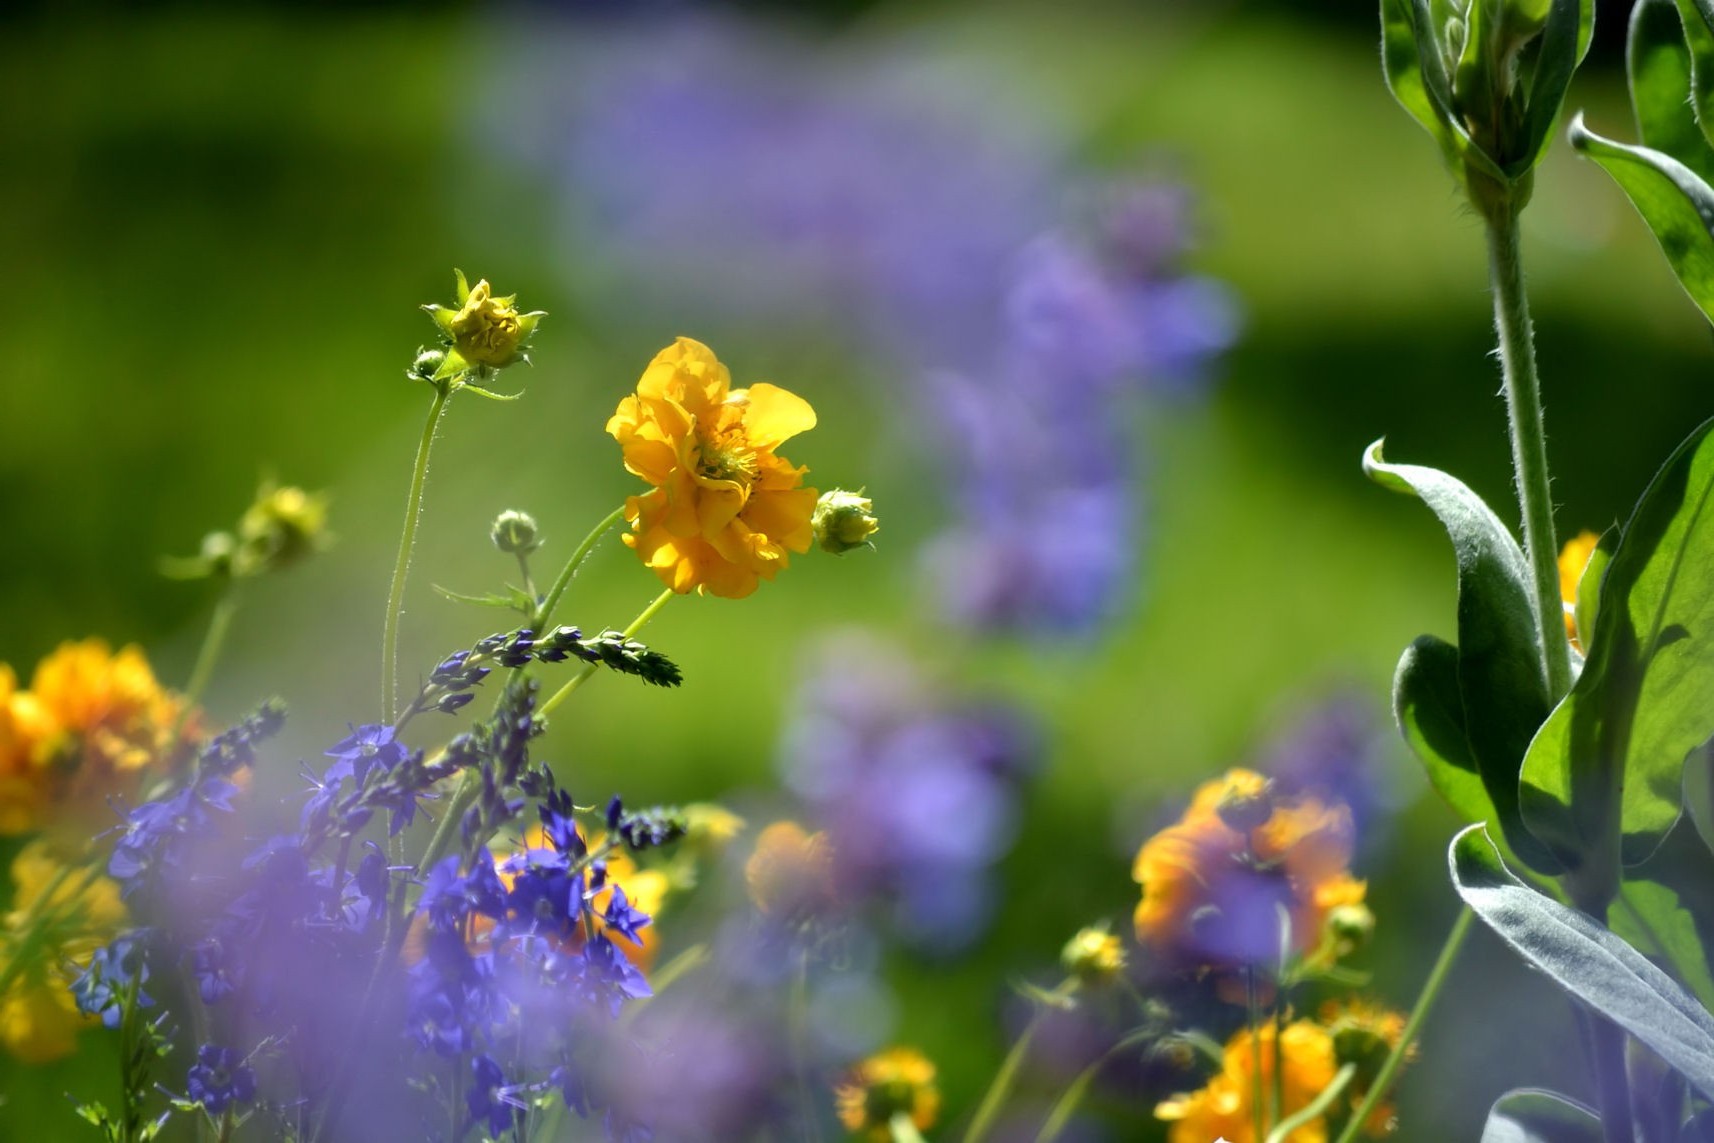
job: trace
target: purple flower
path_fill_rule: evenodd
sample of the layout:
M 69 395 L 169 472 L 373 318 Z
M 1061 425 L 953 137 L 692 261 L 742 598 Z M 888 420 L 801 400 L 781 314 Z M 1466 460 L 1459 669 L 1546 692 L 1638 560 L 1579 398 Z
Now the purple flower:
M 232 1103 L 244 1104 L 252 1101 L 256 1094 L 256 1075 L 235 1050 L 205 1043 L 198 1049 L 197 1062 L 190 1068 L 187 1079 L 187 1092 L 190 1100 L 201 1104 L 212 1115 L 218 1116 Z
M 504 1075 L 500 1067 L 490 1056 L 483 1054 L 472 1059 L 472 1081 L 465 1098 L 471 1121 L 476 1124 L 485 1124 L 489 1135 L 499 1137 L 508 1131 L 516 1118 L 526 1105 L 516 1094 L 517 1089 L 506 1085 Z
M 358 787 L 363 787 L 371 768 L 377 766 L 383 771 L 389 771 L 407 756 L 405 746 L 395 740 L 396 729 L 390 725 L 367 724 L 352 729 L 349 735 L 324 752 L 326 756 L 338 759 L 348 770 L 338 766 L 330 767 L 324 780 L 331 779 L 337 770 L 342 776 L 348 772 Z

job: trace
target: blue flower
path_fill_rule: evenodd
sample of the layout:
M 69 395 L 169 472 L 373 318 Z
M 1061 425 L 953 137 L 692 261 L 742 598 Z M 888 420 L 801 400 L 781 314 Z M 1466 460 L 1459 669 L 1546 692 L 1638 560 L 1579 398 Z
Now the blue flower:
M 187 1090 L 190 1100 L 200 1103 L 210 1114 L 219 1115 L 232 1103 L 249 1103 L 256 1095 L 256 1075 L 235 1050 L 205 1043 L 198 1050 L 197 1063 L 191 1067 L 187 1079 Z
M 485 1053 L 472 1059 L 472 1085 L 465 1097 L 472 1123 L 486 1123 L 489 1135 L 498 1137 L 510 1129 L 518 1113 L 524 1109 L 525 1104 L 516 1094 L 516 1088 L 506 1086 L 504 1074 L 498 1064 Z
M 140 988 L 150 975 L 144 961 L 142 943 L 137 934 L 129 934 L 95 950 L 88 965 L 72 985 L 72 993 L 79 1010 L 90 1015 L 99 1015 L 107 1028 L 117 1029 L 122 1018 L 123 995 L 135 980 L 137 987 L 136 1005 L 140 1008 L 151 1007 L 155 1001 Z
M 352 729 L 350 734 L 325 752 L 326 756 L 341 760 L 349 766 L 356 785 L 362 786 L 371 767 L 378 766 L 384 771 L 390 770 L 405 758 L 407 752 L 403 744 L 396 741 L 396 731 L 392 725 L 366 724 Z M 329 775 L 333 774 L 335 768 L 330 768 Z
M 614 884 L 611 900 L 603 917 L 607 931 L 617 933 L 640 947 L 641 943 L 639 930 L 651 923 L 651 916 L 631 906 L 621 886 Z

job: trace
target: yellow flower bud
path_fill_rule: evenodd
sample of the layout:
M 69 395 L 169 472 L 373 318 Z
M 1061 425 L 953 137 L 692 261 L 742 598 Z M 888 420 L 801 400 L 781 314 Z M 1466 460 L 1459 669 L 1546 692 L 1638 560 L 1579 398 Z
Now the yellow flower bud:
M 459 309 L 453 310 L 436 305 L 423 306 L 447 338 L 450 347 L 431 380 L 440 381 L 465 373 L 501 369 L 526 358 L 523 348 L 544 313 L 539 311 L 521 314 L 514 305 L 515 296 L 495 297 L 489 283 L 483 279 L 470 288 L 462 271 L 455 270 Z
M 823 550 L 840 555 L 854 548 L 872 545 L 869 538 L 879 527 L 871 500 L 857 492 L 835 489 L 821 495 L 816 503 L 811 522 L 816 542 Z
M 1122 972 L 1126 963 L 1126 956 L 1119 937 L 1108 930 L 1105 924 L 1082 928 L 1066 945 L 1061 954 L 1061 962 L 1066 971 L 1088 983 L 1097 984 L 1110 982 Z

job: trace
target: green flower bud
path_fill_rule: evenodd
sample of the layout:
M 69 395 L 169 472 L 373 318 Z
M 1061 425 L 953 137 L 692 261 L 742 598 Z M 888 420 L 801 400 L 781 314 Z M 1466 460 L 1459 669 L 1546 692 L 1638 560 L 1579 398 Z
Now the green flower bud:
M 526 513 L 514 510 L 506 510 L 498 515 L 492 525 L 490 535 L 492 542 L 501 552 L 528 555 L 539 546 L 538 529 L 536 521 Z
M 418 354 L 406 374 L 410 379 L 430 383 L 434 383 L 446 358 L 446 352 L 438 349 L 427 350 L 419 349 Z
M 873 512 L 872 501 L 857 492 L 836 489 L 821 495 L 814 509 L 811 522 L 816 542 L 825 551 L 838 555 L 861 546 L 872 546 L 869 537 L 879 529 L 878 521 Z
M 238 547 L 233 560 L 234 574 L 255 575 L 281 569 L 325 548 L 332 539 L 326 529 L 326 497 L 321 494 L 310 494 L 297 487 L 278 487 L 266 482 L 259 492 L 256 500 L 240 519 L 237 531 Z

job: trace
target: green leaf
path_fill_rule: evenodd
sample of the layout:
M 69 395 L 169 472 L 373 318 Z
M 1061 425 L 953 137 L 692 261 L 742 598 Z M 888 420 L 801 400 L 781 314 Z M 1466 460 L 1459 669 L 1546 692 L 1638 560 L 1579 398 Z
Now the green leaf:
M 1525 147 L 1523 158 L 1509 174 L 1516 176 L 1533 167 L 1549 143 L 1572 76 L 1586 54 L 1593 30 L 1593 0 L 1553 0 L 1538 49 L 1537 66 L 1528 97 L 1524 135 Z
M 1382 486 L 1420 498 L 1439 518 L 1454 546 L 1458 578 L 1458 687 L 1469 750 L 1507 842 L 1523 861 L 1544 872 L 1558 872 L 1563 865 L 1525 829 L 1520 812 L 1518 774 L 1527 748 L 1550 709 L 1538 651 L 1538 629 L 1529 589 L 1530 574 L 1521 550 L 1504 525 L 1475 493 L 1451 476 L 1429 467 L 1386 464 L 1378 441 L 1364 454 L 1365 473 Z M 1445 683 L 1445 667 L 1436 666 L 1439 687 Z
M 1682 29 L 1691 61 L 1690 101 L 1699 126 L 1710 143 L 1714 143 L 1714 4 L 1707 0 L 1678 0 Z
M 1560 853 L 1569 850 L 1578 864 L 1592 860 L 1594 876 L 1616 884 L 1615 858 L 1631 865 L 1647 859 L 1679 816 L 1687 755 L 1714 735 L 1714 574 L 1714 420 L 1696 429 L 1654 477 L 1626 526 L 1600 584 L 1600 613 L 1582 673 L 1571 691 L 1542 728 L 1524 761 L 1521 791 L 1523 815 L 1533 833 Z
M 1492 1106 L 1481 1136 L 1481 1143 L 1601 1143 L 1603 1136 L 1600 1120 L 1593 1110 L 1565 1096 L 1539 1089 L 1514 1089 L 1501 1096 Z
M 1692 913 L 1683 906 L 1679 893 L 1668 886 L 1651 881 L 1626 880 L 1610 912 L 1610 923 L 1614 932 L 1638 950 L 1658 962 L 1664 962 L 1705 1008 L 1714 1005 L 1714 983 Z
M 1658 1053 L 1705 1096 L 1714 1096 L 1714 1018 L 1684 989 L 1630 945 L 1588 917 L 1523 884 L 1506 869 L 1482 826 L 1471 826 L 1454 838 L 1449 854 L 1455 888 L 1478 916 L 1530 964 L 1546 973 L 1560 987 Z
M 1619 184 L 1656 238 L 1684 290 L 1709 319 L 1714 321 L 1714 236 L 1709 228 L 1714 221 L 1714 191 L 1694 171 L 1669 155 L 1649 148 L 1619 144 L 1586 130 L 1580 114 L 1575 117 L 1569 131 L 1572 145 L 1599 164 Z
M 1698 124 L 1690 102 L 1692 65 L 1676 0 L 1639 0 L 1631 14 L 1628 37 L 1627 66 L 1632 102 L 1642 145 L 1677 158 L 1705 181 L 1714 180 L 1714 155 Z
M 1448 166 L 1457 173 L 1459 167 L 1458 158 L 1469 139 L 1451 111 L 1452 100 L 1451 85 L 1439 47 L 1440 34 L 1426 0 L 1381 0 L 1383 76 L 1396 100 L 1435 139 Z
M 471 595 L 457 592 L 437 584 L 432 584 L 433 590 L 448 600 L 490 607 L 502 608 L 520 611 L 527 616 L 533 609 L 534 603 L 524 591 L 510 586 L 507 594 L 492 593 L 484 595 Z
M 1599 614 L 1600 587 L 1619 539 L 1619 528 L 1611 527 L 1603 533 L 1589 557 L 1577 586 L 1574 614 L 1579 637 L 1586 650 L 1592 641 Z
M 1483 785 L 1481 775 L 1466 734 L 1458 676 L 1458 648 L 1434 636 L 1426 634 L 1409 644 L 1401 658 L 1394 676 L 1393 697 L 1395 716 L 1411 749 L 1422 762 L 1436 791 L 1468 822 L 1497 820 L 1493 805 Z
M 1692 753 L 1685 766 L 1683 794 L 1685 808 L 1697 832 L 1710 849 L 1714 851 L 1714 746 L 1706 746 Z

